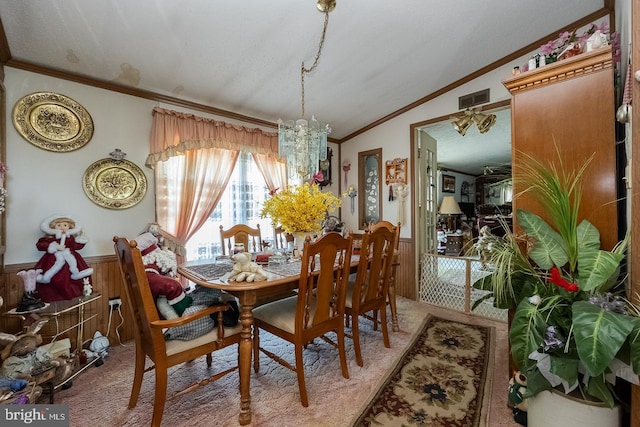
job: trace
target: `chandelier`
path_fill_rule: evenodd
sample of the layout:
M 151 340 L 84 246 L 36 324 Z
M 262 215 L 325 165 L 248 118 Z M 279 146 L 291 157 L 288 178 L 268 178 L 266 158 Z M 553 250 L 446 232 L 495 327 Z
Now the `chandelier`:
M 317 0 L 317 9 L 325 14 L 324 26 L 315 59 L 311 67 L 306 68 L 303 60 L 301 68 L 301 118 L 296 120 L 278 121 L 278 146 L 279 156 L 286 159 L 288 177 L 295 180 L 309 180 L 319 168 L 319 162 L 327 160 L 327 136 L 331 131 L 329 126 L 318 121 L 312 116 L 310 122 L 305 119 L 304 86 L 304 75 L 311 72 L 317 67 L 324 42 L 330 13 L 336 6 L 336 0 Z

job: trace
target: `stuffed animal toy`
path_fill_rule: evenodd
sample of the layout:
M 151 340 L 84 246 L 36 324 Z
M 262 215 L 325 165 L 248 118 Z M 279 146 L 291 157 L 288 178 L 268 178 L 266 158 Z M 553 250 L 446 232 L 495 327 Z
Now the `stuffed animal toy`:
M 515 371 L 513 377 L 509 380 L 508 399 L 509 406 L 511 406 L 513 411 L 514 419 L 517 423 L 526 426 L 527 424 L 527 417 L 528 403 L 525 397 L 527 388 L 527 378 L 521 371 Z
M 42 342 L 40 334 L 26 333 L 17 337 L 17 339 L 5 347 L 0 354 L 0 356 L 3 360 L 2 367 L 2 375 L 14 379 L 25 379 L 29 380 L 33 372 L 45 367 L 55 366 L 56 370 L 53 382 L 60 382 L 69 377 L 72 371 L 72 364 L 61 357 L 56 358 L 45 348 L 41 346 Z
M 166 249 L 164 245 L 164 235 L 163 237 L 161 226 L 156 222 L 152 222 L 147 225 L 147 229 L 146 231 L 151 233 L 152 234 L 157 238 L 158 242 L 158 244 L 161 248 Z
M 180 282 L 176 278 L 177 264 L 175 256 L 171 251 L 161 249 L 158 245 L 158 240 L 151 232 L 146 232 L 135 238 L 137 245 L 141 252 L 152 295 L 156 301 L 162 296 L 166 298 L 169 306 L 176 312 L 177 316 L 171 316 L 161 312 L 165 318 L 178 317 L 182 315 L 185 309 L 192 305 L 192 298 L 186 294 Z
M 109 345 L 109 339 L 102 335 L 100 331 L 96 331 L 90 344 L 89 350 L 95 353 L 101 357 L 107 357 L 107 352 Z
M 231 256 L 234 263 L 231 274 L 227 279 L 231 281 L 242 281 L 251 282 L 265 280 L 267 277 L 266 273 L 263 268 L 256 263 L 251 261 L 252 255 L 249 253 L 242 252 Z

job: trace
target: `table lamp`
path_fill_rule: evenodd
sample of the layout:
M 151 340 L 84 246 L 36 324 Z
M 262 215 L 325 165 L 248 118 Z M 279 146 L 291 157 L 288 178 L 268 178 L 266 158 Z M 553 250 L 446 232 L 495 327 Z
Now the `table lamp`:
M 460 215 L 464 213 L 461 210 L 459 205 L 453 196 L 445 196 L 442 201 L 439 212 L 442 215 L 447 215 L 447 229 L 455 231 L 456 227 L 455 228 L 456 223 L 454 215 Z M 451 226 L 453 221 L 454 227 Z

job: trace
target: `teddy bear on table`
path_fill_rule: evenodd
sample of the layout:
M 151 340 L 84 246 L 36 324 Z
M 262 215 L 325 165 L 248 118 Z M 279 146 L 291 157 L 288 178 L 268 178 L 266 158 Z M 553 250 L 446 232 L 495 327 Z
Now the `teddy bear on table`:
M 256 263 L 251 261 L 253 256 L 250 253 L 242 252 L 231 257 L 234 262 L 233 268 L 228 280 L 233 281 L 243 281 L 250 282 L 266 280 L 267 276 L 263 268 Z

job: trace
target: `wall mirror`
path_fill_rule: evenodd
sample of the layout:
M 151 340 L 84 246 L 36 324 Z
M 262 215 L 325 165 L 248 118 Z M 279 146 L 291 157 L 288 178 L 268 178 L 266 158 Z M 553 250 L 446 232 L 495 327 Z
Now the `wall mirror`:
M 381 187 L 382 165 L 382 149 L 375 149 L 358 153 L 359 161 L 358 160 L 359 196 L 359 229 L 364 229 L 367 224 L 379 222 L 381 215 Z

